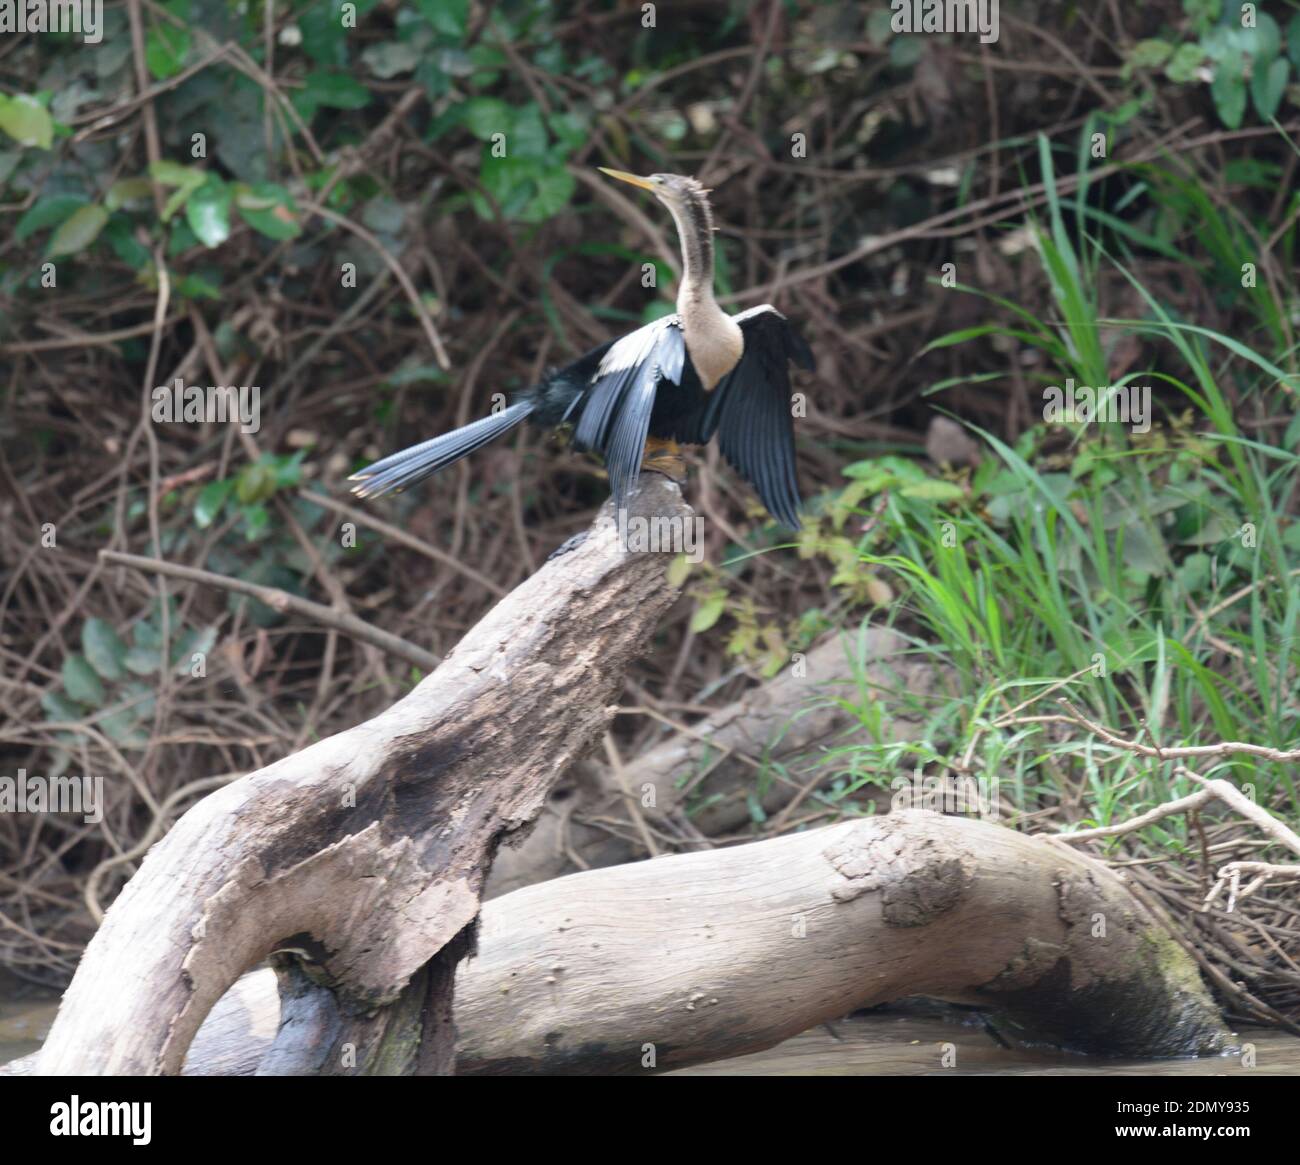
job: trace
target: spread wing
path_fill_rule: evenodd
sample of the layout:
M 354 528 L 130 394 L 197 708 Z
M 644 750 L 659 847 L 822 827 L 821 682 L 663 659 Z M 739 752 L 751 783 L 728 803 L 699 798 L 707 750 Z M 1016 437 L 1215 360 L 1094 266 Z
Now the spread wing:
M 706 440 L 716 432 L 720 449 L 727 461 L 751 484 L 768 511 L 790 529 L 798 529 L 800 501 L 791 406 L 790 360 L 810 371 L 814 365 L 812 352 L 782 314 L 767 304 L 733 316 L 744 337 L 744 351 L 738 364 L 711 392 L 701 436 Z
M 673 314 L 645 326 L 615 342 L 605 354 L 579 406 L 582 410 L 575 429 L 574 442 L 578 448 L 597 451 L 605 458 L 616 506 L 623 507 L 636 485 L 658 387 L 663 380 L 680 383 L 687 354 L 679 318 Z

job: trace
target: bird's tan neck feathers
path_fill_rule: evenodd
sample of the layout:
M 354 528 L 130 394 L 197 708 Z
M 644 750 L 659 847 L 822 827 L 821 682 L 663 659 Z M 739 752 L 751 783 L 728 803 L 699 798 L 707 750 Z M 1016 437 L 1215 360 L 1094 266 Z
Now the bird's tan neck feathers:
M 677 303 L 687 349 L 705 390 L 712 390 L 722 378 L 734 368 L 743 351 L 743 339 L 739 327 L 716 303 L 713 293 L 714 256 L 712 234 L 713 228 L 711 211 L 705 194 L 701 192 L 687 203 L 670 208 L 677 226 L 682 249 L 683 271 Z
M 710 291 L 703 295 L 689 296 L 684 292 L 678 296 L 677 307 L 682 323 L 685 343 L 693 364 L 706 391 L 712 390 L 722 378 L 734 368 L 743 353 L 743 338 L 739 327 L 716 303 Z

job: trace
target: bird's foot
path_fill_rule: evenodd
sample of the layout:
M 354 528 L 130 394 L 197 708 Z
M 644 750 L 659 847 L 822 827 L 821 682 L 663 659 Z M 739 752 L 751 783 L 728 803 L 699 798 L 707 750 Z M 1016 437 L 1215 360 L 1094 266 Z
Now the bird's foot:
M 646 443 L 640 469 L 661 473 L 679 485 L 685 484 L 687 477 L 686 465 L 675 440 L 652 437 L 648 437 Z
M 589 532 L 585 530 L 573 535 L 547 557 L 548 562 L 563 556 L 575 550 L 587 539 Z

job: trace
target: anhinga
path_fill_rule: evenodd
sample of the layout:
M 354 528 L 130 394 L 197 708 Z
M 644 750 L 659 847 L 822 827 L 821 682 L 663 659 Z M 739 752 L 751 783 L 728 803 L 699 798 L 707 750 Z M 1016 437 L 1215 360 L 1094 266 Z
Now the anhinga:
M 572 424 L 574 447 L 599 452 L 605 460 L 616 505 L 625 506 L 643 466 L 679 478 L 684 474 L 677 443 L 705 445 L 716 434 L 723 456 L 753 487 L 771 515 L 797 529 L 799 503 L 788 362 L 812 369 L 812 352 L 783 316 L 768 304 L 729 317 L 718 305 L 713 294 L 714 257 L 712 216 L 706 189 L 693 178 L 663 173 L 644 177 L 602 168 L 604 174 L 652 192 L 670 211 L 678 228 L 683 264 L 676 312 L 593 350 L 567 366 L 550 371 L 540 383 L 518 393 L 506 409 L 383 459 L 352 476 L 362 498 L 405 488 L 470 453 L 526 420 L 545 428 Z

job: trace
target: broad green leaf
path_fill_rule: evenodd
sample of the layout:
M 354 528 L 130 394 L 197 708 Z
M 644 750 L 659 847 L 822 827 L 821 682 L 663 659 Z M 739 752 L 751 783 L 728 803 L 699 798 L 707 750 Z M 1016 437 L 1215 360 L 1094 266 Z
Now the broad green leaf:
M 343 0 L 326 0 L 307 6 L 298 16 L 297 23 L 302 35 L 302 49 L 307 56 L 319 64 L 341 68 L 347 64 L 347 32 L 341 19 Z
M 74 212 L 88 204 L 85 198 L 73 195 L 54 195 L 42 198 L 27 211 L 19 220 L 14 229 L 14 238 L 18 241 L 24 241 L 40 230 L 60 224 L 68 219 Z
M 535 179 L 537 193 L 529 207 L 530 221 L 539 221 L 553 216 L 561 211 L 570 203 L 576 184 L 574 177 L 565 169 L 560 167 L 542 172 Z
M 307 75 L 303 88 L 293 95 L 294 106 L 305 121 L 310 121 L 320 107 L 344 109 L 359 109 L 365 107 L 371 100 L 370 91 L 356 79 L 345 73 L 332 71 L 319 70 Z
M 209 280 L 198 274 L 188 274 L 176 284 L 177 294 L 183 298 L 194 299 L 221 300 L 222 296 L 219 288 Z
M 1290 63 L 1286 58 L 1278 57 L 1266 65 L 1262 62 L 1256 62 L 1251 83 L 1251 92 L 1256 110 L 1261 120 L 1267 121 L 1274 117 L 1282 101 L 1289 77 Z
M 80 655 L 74 654 L 65 657 L 62 667 L 62 677 L 64 689 L 67 696 L 81 704 L 96 708 L 103 705 L 105 697 L 105 691 L 99 677 L 86 659 Z
M 188 29 L 176 27 L 167 23 L 160 23 L 150 30 L 146 40 L 145 61 L 152 75 L 159 80 L 166 80 L 182 72 L 191 46 L 191 35 Z
M 161 629 L 148 619 L 142 619 L 132 628 L 132 638 L 134 643 L 139 646 L 155 650 L 161 650 Z M 160 609 L 155 614 L 160 614 Z
M 1225 56 L 1216 66 L 1214 79 L 1211 86 L 1211 92 L 1218 113 L 1225 126 L 1234 130 L 1240 127 L 1246 107 L 1246 85 L 1240 59 L 1232 56 Z
M 196 524 L 201 528 L 206 529 L 218 518 L 235 486 L 234 478 L 209 483 L 201 490 L 195 504 L 194 515 Z
M 955 483 L 936 479 L 931 479 L 920 483 L 904 487 L 899 491 L 902 496 L 915 499 L 942 502 L 961 500 L 965 495 L 961 487 Z
M 1242 31 L 1246 40 L 1246 50 L 1257 64 L 1270 62 L 1281 53 L 1281 30 L 1275 19 L 1265 11 L 1256 12 L 1254 27 L 1249 28 L 1243 27 Z
M 183 186 L 202 183 L 207 177 L 206 173 L 201 169 L 164 160 L 161 160 L 149 166 L 149 175 L 164 186 Z
M 1205 58 L 1204 50 L 1199 44 L 1191 43 L 1179 46 L 1165 68 L 1165 74 L 1173 83 L 1184 84 L 1197 80 L 1199 67 Z
M 84 250 L 94 242 L 108 221 L 108 212 L 100 205 L 87 205 L 74 212 L 54 233 L 47 248 L 47 256 L 53 257 L 78 253 Z
M 203 169 L 183 166 L 167 161 L 160 161 L 150 166 L 150 175 L 161 184 L 177 187 L 162 209 L 161 220 L 166 223 L 182 208 L 193 193 L 208 181 L 208 175 Z
M 297 217 L 296 204 L 287 190 L 280 186 L 270 183 L 261 183 L 239 190 L 234 201 L 240 214 L 248 224 L 261 233 L 275 240 L 284 241 L 297 237 L 302 229 Z M 247 204 L 253 201 L 269 204 L 258 210 Z
M 247 541 L 254 541 L 269 529 L 269 512 L 264 505 L 258 503 L 247 507 L 243 512 L 245 523 L 245 534 Z
M 264 210 L 269 209 L 279 204 L 281 195 L 277 193 L 269 195 L 255 193 L 252 187 L 241 183 L 236 185 L 234 200 L 237 207 L 242 210 Z
M 197 179 L 189 183 L 178 187 L 167 200 L 161 212 L 161 221 L 166 222 L 170 221 L 181 208 L 185 205 L 196 190 L 203 185 L 203 180 Z
M 302 464 L 308 450 L 303 449 L 291 455 L 284 455 L 272 457 L 270 463 L 274 476 L 277 488 L 287 488 L 300 484 L 302 473 Z
M 133 270 L 139 272 L 148 267 L 151 261 L 151 254 L 138 240 L 129 221 L 123 216 L 119 215 L 112 218 L 104 230 L 104 237 L 116 255 Z
M 1194 28 L 1198 34 L 1203 34 L 1219 17 L 1222 5 L 1222 0 L 1183 0 L 1183 10 L 1192 21 Z
M 1128 53 L 1127 64 L 1134 69 L 1149 69 L 1158 67 L 1166 62 L 1174 52 L 1174 46 L 1167 41 L 1156 39 L 1146 39 L 1137 42 Z
M 416 0 L 416 7 L 434 29 L 450 37 L 462 37 L 467 29 L 469 10 L 469 0 Z
M 160 662 L 160 652 L 157 645 L 143 645 L 138 643 L 128 649 L 124 662 L 127 669 L 138 675 L 148 675 L 158 670 Z
M 273 495 L 277 487 L 275 471 L 267 464 L 259 462 L 242 469 L 236 480 L 236 493 L 239 501 L 246 505 L 265 500 Z
M 25 94 L 20 94 L 13 97 L 0 96 L 0 129 L 24 146 L 30 146 L 46 150 L 50 149 L 53 138 L 53 122 L 49 113 L 35 98 Z
M 692 617 L 689 628 L 696 633 L 702 633 L 707 631 L 715 625 L 725 610 L 726 594 L 719 592 L 709 594 L 697 608 Z
M 230 207 L 232 199 L 231 188 L 223 181 L 213 175 L 191 195 L 186 203 L 186 220 L 196 236 L 207 247 L 214 248 L 226 241 L 230 233 Z
M 102 619 L 91 617 L 83 624 L 81 639 L 83 650 L 88 661 L 97 673 L 104 679 L 113 680 L 121 679 L 124 675 L 124 662 L 127 651 L 126 643 L 111 625 Z
M 508 104 L 500 99 L 488 97 L 477 97 L 469 100 L 461 107 L 463 122 L 473 135 L 481 140 L 489 140 L 493 134 L 508 132 L 513 121 L 512 110 Z
M 97 724 L 116 744 L 130 748 L 144 748 L 148 743 L 148 736 L 141 726 L 138 710 L 131 708 L 122 708 L 106 714 L 97 719 Z
M 105 205 L 108 210 L 114 211 L 129 203 L 141 201 L 149 198 L 153 188 L 152 182 L 145 176 L 118 180 L 109 189 L 105 198 Z
M 57 722 L 73 722 L 81 720 L 85 714 L 85 710 L 59 692 L 51 690 L 43 693 L 40 699 L 41 706 L 46 713 L 49 720 Z
M 518 158 L 546 159 L 548 155 L 548 139 L 540 108 L 535 104 L 531 104 L 512 110 L 511 122 L 506 132 L 506 150 L 509 155 Z

